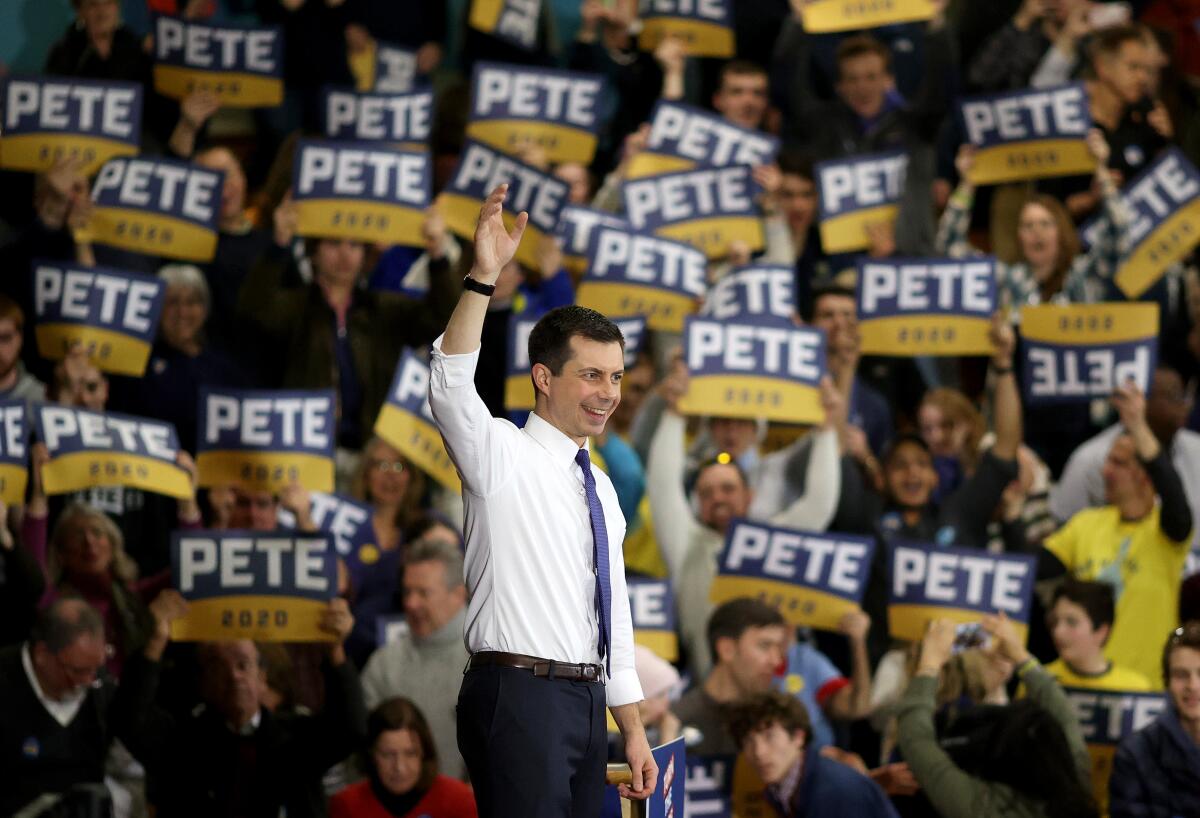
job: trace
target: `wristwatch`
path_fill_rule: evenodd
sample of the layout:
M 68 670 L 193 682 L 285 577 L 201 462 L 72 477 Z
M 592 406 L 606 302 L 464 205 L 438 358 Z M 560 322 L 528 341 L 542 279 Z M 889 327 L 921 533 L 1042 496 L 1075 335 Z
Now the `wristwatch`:
M 485 296 L 491 297 L 495 290 L 495 285 L 485 284 L 480 282 L 469 275 L 463 278 L 463 287 L 468 290 L 478 293 Z

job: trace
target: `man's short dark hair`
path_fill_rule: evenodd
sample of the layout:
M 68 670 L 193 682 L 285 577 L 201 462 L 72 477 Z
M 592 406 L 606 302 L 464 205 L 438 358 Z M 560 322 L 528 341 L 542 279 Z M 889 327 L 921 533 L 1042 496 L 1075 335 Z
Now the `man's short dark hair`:
M 727 727 L 736 745 L 740 748 L 750 734 L 770 727 L 777 724 L 787 731 L 789 735 L 798 730 L 803 730 L 806 738 L 811 735 L 811 721 L 804 704 L 795 696 L 774 690 L 756 695 L 744 702 L 729 709 L 727 720 Z
M 927 443 L 919 435 L 909 432 L 900 434 L 893 438 L 887 447 L 881 460 L 882 464 L 886 469 L 902 447 L 909 445 L 917 447 L 932 459 L 932 452 Z
M 887 46 L 874 37 L 868 34 L 858 34 L 846 38 L 839 45 L 836 52 L 836 64 L 839 69 L 845 61 L 867 55 L 876 55 L 882 59 L 885 71 L 890 74 L 892 69 L 891 63 L 892 59 L 891 53 Z
M 718 658 L 716 645 L 718 640 L 724 638 L 739 639 L 748 629 L 775 626 L 784 626 L 786 621 L 779 611 L 756 599 L 748 598 L 739 598 L 727 602 L 717 607 L 710 617 L 707 628 L 707 639 L 713 664 L 717 664 Z
M 594 310 L 576 305 L 568 305 L 551 310 L 539 320 L 529 335 L 528 350 L 530 365 L 541 364 L 547 367 L 554 376 L 560 375 L 565 364 L 571 357 L 570 339 L 577 336 L 600 343 L 619 343 L 624 349 L 624 338 L 618 326 L 602 314 Z
M 1113 587 L 1108 583 L 1084 580 L 1069 576 L 1056 588 L 1052 596 L 1051 608 L 1062 598 L 1083 608 L 1090 620 L 1093 632 L 1105 624 L 1111 627 L 1115 618 L 1115 600 Z
M 1135 42 L 1144 43 L 1146 39 L 1146 30 L 1141 26 L 1134 24 L 1124 24 L 1103 29 L 1093 35 L 1088 51 L 1090 62 L 1094 63 L 1100 59 L 1114 56 L 1127 42 Z
M 1170 634 L 1164 647 L 1162 659 L 1162 668 L 1164 685 L 1169 684 L 1170 659 L 1174 651 L 1179 648 L 1189 648 L 1200 652 L 1200 620 L 1192 620 L 1185 623 Z
M 784 150 L 778 155 L 777 164 L 782 174 L 802 177 L 815 183 L 816 178 L 813 159 L 808 154 L 794 150 Z
M 768 77 L 768 72 L 760 65 L 748 60 L 735 59 L 724 63 L 719 73 L 717 88 L 718 92 L 723 88 L 725 80 L 728 76 L 739 75 L 756 75 Z
M 31 644 L 44 643 L 51 653 L 57 653 L 66 648 L 82 635 L 104 636 L 104 622 L 99 613 L 81 597 L 70 595 L 58 598 L 40 612 L 31 631 L 30 640 Z
M 815 318 L 817 311 L 817 307 L 821 299 L 827 297 L 837 297 L 848 298 L 857 304 L 857 296 L 854 290 L 833 282 L 827 282 L 814 287 L 808 303 L 808 314 L 801 316 L 806 323 L 811 323 Z

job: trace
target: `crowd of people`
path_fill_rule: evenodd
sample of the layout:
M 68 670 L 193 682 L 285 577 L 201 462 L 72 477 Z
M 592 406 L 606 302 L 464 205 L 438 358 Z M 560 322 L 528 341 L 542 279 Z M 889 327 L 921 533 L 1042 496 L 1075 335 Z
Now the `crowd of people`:
M 529 49 L 468 24 L 471 3 L 413 0 L 72 0 L 77 19 L 46 51 L 43 74 L 143 83 L 142 154 L 187 160 L 224 173 L 215 258 L 192 265 L 93 242 L 90 182 L 70 158 L 42 173 L 0 172 L 0 398 L 171 421 L 193 492 L 183 500 L 124 485 L 50 494 L 41 476 L 50 454 L 32 439 L 25 501 L 0 508 L 0 814 L 145 816 L 475 816 L 454 705 L 468 658 L 461 499 L 374 429 L 402 354 L 425 358 L 450 317 L 475 248 L 450 230 L 438 202 L 465 141 L 471 71 L 478 61 L 592 72 L 606 79 L 594 161 L 553 163 L 537 140 L 513 138 L 511 153 L 569 184 L 571 203 L 620 214 L 631 161 L 645 149 L 658 101 L 689 102 L 739 127 L 779 137 L 779 156 L 753 170 L 766 245 L 760 256 L 738 241 L 708 265 L 708 283 L 759 259 L 794 268 L 795 322 L 824 333 L 828 374 L 819 387 L 825 421 L 802 433 L 714 405 L 701 416 L 680 411 L 690 383 L 678 332 L 649 331 L 622 378 L 620 404 L 591 451 L 610 477 L 628 526 L 623 548 L 628 575 L 670 582 L 678 652 L 636 648 L 642 716 L 653 744 L 683 737 L 689 758 L 730 762 L 719 809 L 788 815 L 1200 816 L 1200 562 L 1200 406 L 1200 262 L 1194 248 L 1138 298 L 1159 305 L 1158 358 L 1147 388 L 1116 383 L 1109 399 L 1044 407 L 1022 405 L 1020 310 L 1034 305 L 1126 301 L 1113 277 L 1132 252 L 1134 221 L 1120 188 L 1171 148 L 1200 164 L 1200 6 L 1193 0 L 930 0 L 932 18 L 828 35 L 806 32 L 803 15 L 814 0 L 732 0 L 733 57 L 691 57 L 686 38 L 669 34 L 651 51 L 640 49 L 638 0 L 533 0 L 538 36 Z M 199 394 L 203 387 L 334 390 L 337 492 L 370 506 L 371 554 L 344 560 L 321 643 L 174 642 L 170 626 L 189 611 L 171 572 L 170 535 L 177 530 L 314 531 L 310 488 L 195 487 Z M 321 137 L 321 87 L 361 83 L 364 63 L 383 45 L 415 53 L 416 83 L 434 89 L 433 198 L 416 248 L 304 235 L 289 188 L 298 137 Z M 860 258 L 966 257 L 996 256 L 991 356 L 885 357 L 862 354 L 854 269 Z M 761 598 L 709 601 L 720 551 L 736 520 L 871 538 L 877 545 L 862 603 L 831 632 L 796 626 Z M 81 345 L 52 356 L 35 341 L 34 259 L 152 274 L 165 283 L 165 304 L 144 375 L 108 373 Z M 952 621 L 934 618 L 916 643 L 890 636 L 888 546 L 906 541 L 1034 557 L 1038 576 L 1027 629 L 988 613 L 968 645 Z M 1045 87 L 1082 82 L 1094 126 L 1085 140 L 1095 173 L 977 187 L 970 180 L 976 157 L 954 107 L 960 96 Z M 150 34 L 124 24 L 150 12 L 206 21 L 280 25 L 284 39 L 284 103 L 251 112 L 227 109 L 206 89 L 173 101 L 154 91 Z M 553 235 L 538 244 L 535 265 L 508 263 L 488 306 L 474 385 L 493 417 L 514 416 L 505 399 L 510 320 L 572 303 L 580 281 Z M 869 222 L 860 254 L 823 250 L 815 163 L 891 150 L 909 157 L 897 220 Z M 1162 696 L 1153 718 L 1123 729 L 1117 747 L 1100 748 L 1064 689 Z M 381 643 L 375 623 L 400 614 L 406 624 Z M 1085 251 L 1079 232 L 1090 219 L 1100 227 Z

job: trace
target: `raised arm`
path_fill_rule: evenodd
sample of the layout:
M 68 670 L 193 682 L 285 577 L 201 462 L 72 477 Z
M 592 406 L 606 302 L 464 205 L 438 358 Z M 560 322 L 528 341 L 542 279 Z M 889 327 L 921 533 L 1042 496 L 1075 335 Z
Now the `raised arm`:
M 1192 514 L 1178 473 L 1174 467 L 1169 453 L 1164 450 L 1147 423 L 1145 398 L 1133 382 L 1116 387 L 1111 401 L 1117 410 L 1122 424 L 1132 438 L 1137 456 L 1150 478 L 1161 501 L 1159 523 L 1160 529 L 1167 538 L 1177 543 L 1183 543 L 1189 540 L 1193 522 Z
M 656 539 L 673 582 L 677 583 L 688 556 L 687 552 L 694 528 L 699 525 L 693 515 L 683 486 L 685 462 L 685 420 L 674 408 L 679 398 L 687 389 L 686 371 L 682 360 L 675 360 L 671 373 L 659 387 L 659 392 L 667 406 L 660 419 L 651 443 L 647 459 L 646 492 L 650 505 Z
M 975 192 L 975 184 L 968 179 L 974 166 L 975 146 L 968 144 L 964 144 L 959 147 L 955 162 L 960 181 L 950 198 L 939 223 L 935 241 L 935 251 L 940 254 L 956 258 L 963 258 L 979 254 L 978 250 L 969 242 L 968 233 Z
M 1015 334 L 1013 328 L 1002 312 L 997 311 L 992 318 L 991 339 L 995 350 L 991 362 L 994 378 L 993 408 L 995 440 L 992 450 L 995 456 L 1002 460 L 1015 460 L 1023 436 L 1022 419 L 1022 409 L 1019 390 L 1013 368 L 1013 360 L 1015 348 Z

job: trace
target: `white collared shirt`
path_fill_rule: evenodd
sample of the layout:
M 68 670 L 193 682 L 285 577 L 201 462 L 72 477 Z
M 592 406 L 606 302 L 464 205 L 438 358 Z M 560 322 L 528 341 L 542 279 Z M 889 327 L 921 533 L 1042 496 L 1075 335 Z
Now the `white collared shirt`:
M 574 459 L 580 446 L 534 412 L 530 414 L 524 429 L 492 417 L 473 386 L 479 351 L 451 356 L 441 352 L 441 337 L 434 342 L 431 364 L 430 407 L 463 484 L 466 583 L 471 595 L 466 621 L 466 644 L 469 652 L 503 651 L 574 663 L 600 663 L 593 563 L 593 536 L 581 469 Z M 634 664 L 632 629 L 621 548 L 626 526 L 615 491 L 607 475 L 593 465 L 592 470 L 607 529 L 612 599 L 611 646 L 611 676 L 607 678 L 606 699 L 610 708 L 643 699 Z
M 86 698 L 89 688 L 85 687 L 78 688 L 65 698 L 61 700 L 52 700 L 47 697 L 41 687 L 33 667 L 28 642 L 22 646 L 21 655 L 23 667 L 31 687 L 36 696 L 46 710 L 61 726 L 66 727 L 74 720 Z

